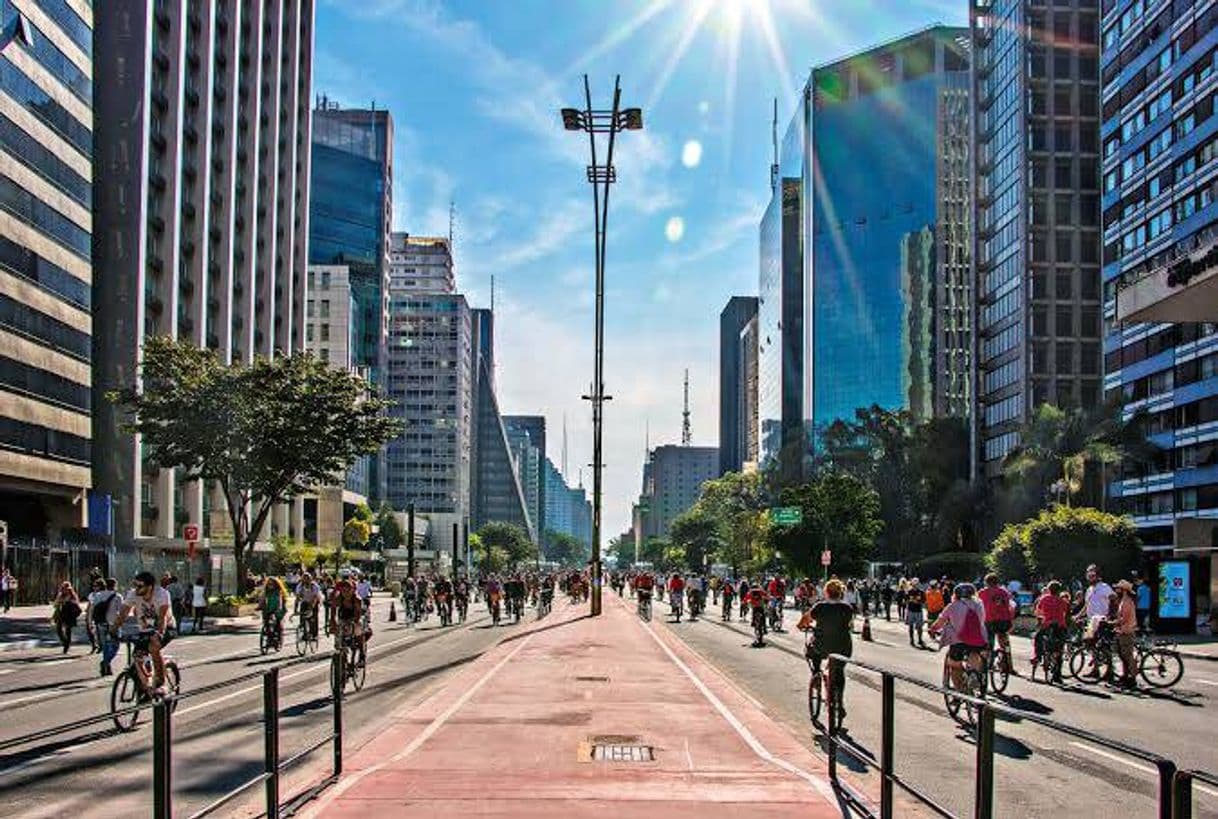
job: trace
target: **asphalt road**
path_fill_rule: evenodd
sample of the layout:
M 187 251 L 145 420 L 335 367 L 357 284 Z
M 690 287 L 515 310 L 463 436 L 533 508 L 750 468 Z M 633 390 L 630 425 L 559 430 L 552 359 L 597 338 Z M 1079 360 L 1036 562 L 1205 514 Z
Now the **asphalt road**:
M 149 815 L 151 808 L 151 733 L 148 714 L 134 733 L 118 735 L 109 723 L 0 753 L 0 814 L 10 817 Z M 450 672 L 474 659 L 520 627 L 491 627 L 483 605 L 472 605 L 468 623 L 441 629 L 434 616 L 421 626 L 387 622 L 388 597 L 378 597 L 374 606 L 374 638 L 371 644 L 365 689 L 348 695 L 344 703 L 345 745 L 349 752 L 374 734 L 381 716 L 408 700 L 421 699 Z M 262 686 L 257 679 L 179 702 L 173 721 L 175 815 L 187 816 L 263 770 Z M 64 657 L 55 648 L 0 654 L 0 741 L 108 710 L 110 681 L 96 677 L 96 664 L 85 646 Z M 183 693 L 296 658 L 290 642 L 283 654 L 259 655 L 256 617 L 227 632 L 179 639 L 166 650 L 182 665 Z M 288 758 L 330 731 L 332 718 L 326 657 L 281 671 L 281 758 Z M 281 790 L 285 797 L 306 787 L 330 762 L 329 746 L 320 749 L 286 779 Z M 218 815 L 257 814 L 258 809 L 248 800 L 223 808 Z
M 995 785 L 997 816 L 1046 817 L 1156 817 L 1156 772 L 1151 765 L 1024 720 L 1002 719 L 997 723 Z M 1218 663 L 1186 660 L 1184 679 L 1170 692 L 1127 694 L 1108 687 L 1071 682 L 1060 688 L 1013 677 L 1003 698 L 1007 704 L 1172 758 L 1182 767 L 1218 771 Z M 810 743 L 825 748 L 806 711 L 809 670 L 803 656 L 803 635 L 794 629 L 795 612 L 787 612 L 787 632 L 768 635 L 766 648 L 751 648 L 752 632 L 745 622 L 722 623 L 717 606 L 708 618 L 671 623 L 666 602 L 655 605 L 655 615 L 770 713 Z M 975 748 L 972 737 L 948 717 L 941 696 L 901 682 L 896 683 L 896 773 L 957 815 L 972 814 Z M 929 682 L 941 681 L 943 653 L 912 648 L 903 627 L 873 619 L 873 643 L 862 642 L 856 633 L 854 657 Z M 849 672 L 845 704 L 850 735 L 878 758 L 881 707 L 879 676 L 855 669 Z M 878 794 L 878 777 L 867 762 L 839 752 L 839 763 L 871 793 Z M 1218 818 L 1218 789 L 1196 789 L 1194 816 Z M 1026 674 L 1031 648 L 1030 640 L 1012 637 L 1017 670 Z

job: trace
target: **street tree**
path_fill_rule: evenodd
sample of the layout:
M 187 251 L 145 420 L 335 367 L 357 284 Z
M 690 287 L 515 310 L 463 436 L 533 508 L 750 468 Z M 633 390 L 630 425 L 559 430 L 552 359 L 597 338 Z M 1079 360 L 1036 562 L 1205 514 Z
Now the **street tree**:
M 718 541 L 712 558 L 730 566 L 736 575 L 742 570 L 759 568 L 758 559 L 768 560 L 768 556 L 758 553 L 766 548 L 769 524 L 767 492 L 762 474 L 755 473 L 731 473 L 703 484 L 700 496 L 694 507 L 698 514 L 707 516 L 716 522 L 718 529 Z
M 550 530 L 547 535 L 546 559 L 552 561 L 569 568 L 583 566 L 589 557 L 590 551 L 589 546 L 568 533 Z
M 361 549 L 368 543 L 372 535 L 371 524 L 360 517 L 352 516 L 344 525 L 342 538 L 344 546 L 353 549 Z
M 514 566 L 535 560 L 538 554 L 536 544 L 532 543 L 524 529 L 514 524 L 503 522 L 489 522 L 477 531 L 478 536 L 487 549 L 500 548 L 506 556 L 506 565 Z
M 400 422 L 387 416 L 388 402 L 368 392 L 368 384 L 356 375 L 330 367 L 306 352 L 269 359 L 259 357 L 247 365 L 226 365 L 216 353 L 162 336 L 145 340 L 139 381 L 108 396 L 125 414 L 128 431 L 140 435 L 146 461 L 162 469 L 181 469 L 186 481 L 198 479 L 218 488 L 230 520 L 239 587 L 245 587 L 248 555 L 262 535 L 267 518 L 275 506 L 337 479 L 360 457 L 374 453 L 401 430 Z
M 405 542 L 406 536 L 391 506 L 383 501 L 376 513 L 376 523 L 382 549 L 400 549 Z
M 669 528 L 669 537 L 673 543 L 681 552 L 684 565 L 691 570 L 700 571 L 705 567 L 709 558 L 718 553 L 724 541 L 723 535 L 726 527 L 702 506 L 695 504 L 692 508 L 674 519 Z
M 803 484 L 781 490 L 779 505 L 798 507 L 801 511 L 801 523 L 795 526 L 771 528 L 770 545 L 788 565 L 806 574 L 818 573 L 821 569 L 820 552 L 828 549 L 833 557 L 829 570 L 841 574 L 859 574 L 873 553 L 876 539 L 882 529 L 879 498 L 876 491 L 855 475 L 836 472 L 823 472 L 816 478 Z

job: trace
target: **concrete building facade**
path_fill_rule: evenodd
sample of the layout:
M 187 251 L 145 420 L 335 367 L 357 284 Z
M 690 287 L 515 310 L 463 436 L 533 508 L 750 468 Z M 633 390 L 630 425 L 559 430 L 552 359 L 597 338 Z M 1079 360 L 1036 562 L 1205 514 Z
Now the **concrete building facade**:
M 755 379 L 749 382 L 749 355 L 756 356 L 756 333 L 746 334 L 746 329 L 756 320 L 758 305 L 757 297 L 732 296 L 720 315 L 719 362 L 719 468 L 721 473 L 740 472 L 745 462 L 749 461 L 748 452 L 751 435 L 750 428 L 756 424 L 755 414 L 756 398 L 748 392 L 756 387 Z M 751 371 L 755 376 L 756 368 L 754 364 Z
M 245 361 L 304 349 L 307 248 L 309 232 L 310 112 L 314 10 L 312 0 L 204 0 L 190 4 L 158 3 L 151 0 L 111 0 L 95 21 L 94 74 L 107 80 L 94 86 L 94 267 L 93 308 L 95 324 L 107 329 L 93 337 L 94 486 L 114 504 L 114 540 L 121 548 L 145 537 L 177 541 L 185 522 L 202 522 L 205 536 L 216 536 L 227 519 L 196 482 L 184 485 L 173 470 L 145 468 L 138 441 L 122 430 L 119 416 L 104 394 L 137 382 L 141 340 L 152 335 L 170 336 L 215 350 L 227 361 Z M 271 532 L 301 535 L 303 516 L 299 501 L 290 517 L 285 507 L 272 516 Z
M 391 289 L 398 293 L 449 294 L 456 292 L 455 269 L 450 240 L 445 237 L 414 236 L 403 232 L 393 232 L 390 238 L 389 263 Z

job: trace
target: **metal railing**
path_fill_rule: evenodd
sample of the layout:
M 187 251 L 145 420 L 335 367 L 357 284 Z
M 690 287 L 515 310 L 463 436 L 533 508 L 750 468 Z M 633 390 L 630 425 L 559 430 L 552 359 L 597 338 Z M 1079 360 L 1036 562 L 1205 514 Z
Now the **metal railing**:
M 831 680 L 834 673 L 845 675 L 845 665 L 881 675 L 881 723 L 879 760 L 843 733 L 837 719 L 832 685 L 826 686 L 828 699 L 827 744 L 829 778 L 835 790 L 854 811 L 871 819 L 893 819 L 897 787 L 945 819 L 958 819 L 956 815 L 895 772 L 895 681 L 941 695 L 949 695 L 976 708 L 974 780 L 974 819 L 991 819 L 995 816 L 994 795 L 995 717 L 1001 715 L 1034 723 L 1098 746 L 1152 764 L 1157 772 L 1157 819 L 1191 819 L 1192 781 L 1197 780 L 1218 785 L 1213 774 L 1200 771 L 1180 771 L 1175 762 L 1157 754 L 1036 714 L 989 700 L 963 694 L 951 689 L 855 659 L 835 654 L 829 656 Z M 837 752 L 839 748 L 862 760 L 878 766 L 880 778 L 879 814 L 874 813 L 869 806 L 869 799 L 838 777 Z
M 266 670 L 253 672 L 205 686 L 151 703 L 138 704 L 80 720 L 51 727 L 0 741 L 0 752 L 29 745 L 50 738 L 74 733 L 91 726 L 113 722 L 117 718 L 152 710 L 153 819 L 170 819 L 174 816 L 172 779 L 173 759 L 173 713 L 180 702 L 258 679 L 262 681 L 263 771 L 191 814 L 190 819 L 207 817 L 258 785 L 264 785 L 265 817 L 279 817 L 284 805 L 304 801 L 337 781 L 343 770 L 343 690 L 345 678 L 343 651 L 330 653 L 330 662 L 334 667 L 330 676 L 330 698 L 333 704 L 332 731 L 286 759 L 281 758 L 280 737 L 280 670 L 302 664 L 319 662 L 316 657 L 305 657 L 280 663 Z M 332 748 L 332 768 L 330 774 L 305 790 L 284 800 L 280 792 L 281 774 L 327 744 Z

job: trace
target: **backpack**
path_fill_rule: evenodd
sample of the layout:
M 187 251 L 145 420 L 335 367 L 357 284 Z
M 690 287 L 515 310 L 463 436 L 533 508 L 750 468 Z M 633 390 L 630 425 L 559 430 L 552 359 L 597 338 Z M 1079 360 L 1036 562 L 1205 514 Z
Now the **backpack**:
M 91 611 L 91 619 L 94 624 L 104 627 L 108 625 L 108 613 L 112 603 L 117 593 L 113 591 L 108 591 L 106 597 L 95 602 Z

